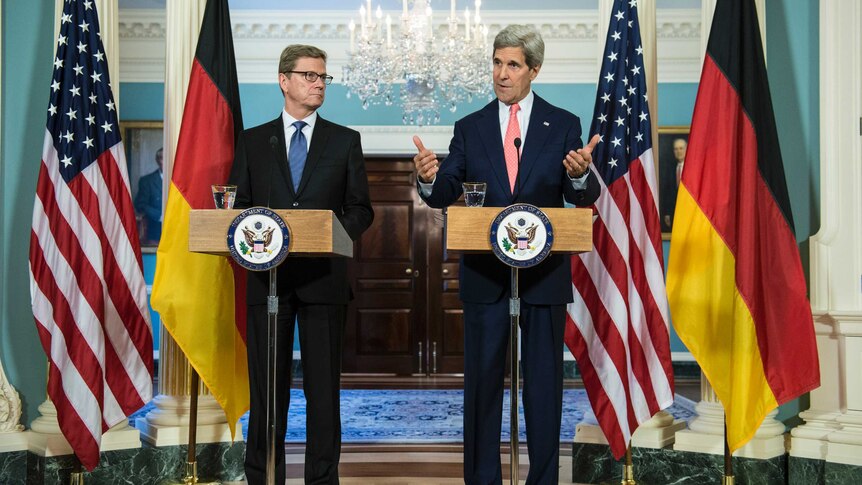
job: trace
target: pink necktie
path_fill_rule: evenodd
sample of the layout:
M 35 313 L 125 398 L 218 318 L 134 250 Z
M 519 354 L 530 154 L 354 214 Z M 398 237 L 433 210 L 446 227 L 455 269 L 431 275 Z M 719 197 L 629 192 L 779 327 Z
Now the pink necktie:
M 518 150 L 515 146 L 514 141 L 516 138 L 520 138 L 520 129 L 517 117 L 517 113 L 521 107 L 517 103 L 510 105 L 510 111 L 509 120 L 504 141 L 504 155 L 506 163 L 510 185 L 510 189 L 513 193 L 518 170 Z

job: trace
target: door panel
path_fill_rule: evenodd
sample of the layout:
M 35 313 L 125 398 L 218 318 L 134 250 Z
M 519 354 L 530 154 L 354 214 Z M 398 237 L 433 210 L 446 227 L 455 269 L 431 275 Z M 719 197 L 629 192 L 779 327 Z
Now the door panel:
M 344 351 L 343 372 L 348 373 L 376 373 L 406 375 L 419 372 L 418 344 L 424 337 L 427 323 L 426 282 L 426 218 L 416 190 L 412 161 L 402 161 L 395 159 L 366 159 L 366 166 L 375 218 L 373 223 L 356 244 L 349 272 L 355 299 L 349 305 Z
M 356 244 L 349 272 L 355 297 L 349 306 L 344 353 L 343 369 L 344 373 L 410 375 L 463 374 L 463 327 L 462 308 L 458 293 L 458 255 L 444 255 L 443 220 L 442 211 L 428 208 L 418 196 L 412 159 L 368 158 L 366 162 L 372 202 L 375 212 L 375 222 Z
M 428 237 L 429 253 L 429 338 L 432 351 L 431 372 L 437 374 L 463 374 L 463 315 L 462 304 L 459 297 L 459 273 L 458 254 L 444 251 L 443 211 L 433 210 L 431 218 L 432 222 Z

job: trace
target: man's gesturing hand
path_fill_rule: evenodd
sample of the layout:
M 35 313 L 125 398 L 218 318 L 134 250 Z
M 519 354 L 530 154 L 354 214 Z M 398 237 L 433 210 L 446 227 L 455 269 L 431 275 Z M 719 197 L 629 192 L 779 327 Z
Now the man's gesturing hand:
M 591 154 L 599 140 L 598 134 L 592 138 L 587 146 L 576 151 L 569 151 L 563 161 L 565 167 L 568 175 L 572 178 L 581 178 L 589 169 L 589 165 L 592 160 Z
M 418 152 L 413 158 L 417 173 L 420 182 L 425 183 L 431 183 L 435 177 L 439 167 L 439 163 L 435 154 L 424 146 L 421 140 L 418 136 L 414 135 L 413 140 Z

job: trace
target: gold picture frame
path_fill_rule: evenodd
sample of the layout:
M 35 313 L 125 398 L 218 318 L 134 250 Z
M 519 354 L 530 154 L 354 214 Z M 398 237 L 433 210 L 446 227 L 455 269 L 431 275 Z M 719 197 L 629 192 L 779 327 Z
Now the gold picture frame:
M 125 152 L 132 199 L 134 204 L 142 252 L 155 252 L 161 233 L 161 215 L 163 211 L 164 193 L 163 177 L 158 175 L 160 168 L 157 162 L 158 152 L 164 145 L 163 121 L 120 121 L 120 129 Z M 153 219 L 158 213 L 159 219 Z

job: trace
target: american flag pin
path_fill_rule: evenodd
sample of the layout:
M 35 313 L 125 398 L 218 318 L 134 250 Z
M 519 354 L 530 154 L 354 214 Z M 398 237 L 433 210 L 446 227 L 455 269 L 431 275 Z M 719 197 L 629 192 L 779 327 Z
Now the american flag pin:
M 544 123 L 543 121 L 544 126 L 549 126 L 549 122 L 545 121 Z

